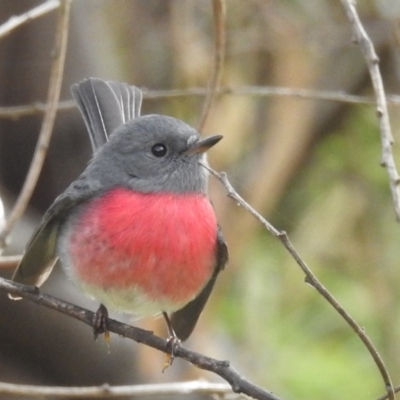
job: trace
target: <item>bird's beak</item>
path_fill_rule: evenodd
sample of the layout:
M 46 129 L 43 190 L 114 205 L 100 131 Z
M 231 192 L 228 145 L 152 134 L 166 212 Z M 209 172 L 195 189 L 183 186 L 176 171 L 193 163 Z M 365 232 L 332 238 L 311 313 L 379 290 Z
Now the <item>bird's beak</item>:
M 222 135 L 215 135 L 203 139 L 196 142 L 191 145 L 188 149 L 183 152 L 183 154 L 187 155 L 203 153 L 210 149 L 212 147 L 220 141 L 223 137 Z

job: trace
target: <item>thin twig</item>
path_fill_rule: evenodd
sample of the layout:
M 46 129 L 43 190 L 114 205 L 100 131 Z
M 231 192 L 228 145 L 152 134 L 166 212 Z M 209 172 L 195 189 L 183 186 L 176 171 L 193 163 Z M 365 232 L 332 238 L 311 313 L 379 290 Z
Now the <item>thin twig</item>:
M 356 42 L 359 46 L 366 61 L 375 94 L 378 119 L 379 123 L 382 150 L 381 165 L 386 168 L 389 178 L 389 182 L 397 221 L 400 222 L 400 178 L 395 163 L 392 151 L 393 140 L 387 107 L 385 92 L 379 66 L 379 60 L 372 42 L 364 28 L 357 13 L 355 5 L 355 1 L 347 0 L 341 0 L 342 6 L 351 25 L 354 37 Z
M 389 394 L 387 393 L 384 395 L 383 395 L 377 399 L 375 400 L 385 400 L 389 398 Z M 400 392 L 400 385 L 394 387 L 394 392 L 396 393 Z
M 6 221 L 5 220 L 5 212 L 3 202 L 0 196 L 0 231 L 2 230 L 5 225 Z
M 192 395 L 194 394 L 223 396 L 232 393 L 231 387 L 227 384 L 223 383 L 214 383 L 199 380 L 195 381 L 136 385 L 112 386 L 105 384 L 100 386 L 82 387 L 63 387 L 27 385 L 13 384 L 0 382 L 0 394 L 7 395 L 35 397 L 80 398 L 113 398 L 129 396 L 131 397 L 176 395 Z
M 231 198 L 257 219 L 271 234 L 278 238 L 286 249 L 302 270 L 306 276 L 305 281 L 315 288 L 328 302 L 332 306 L 354 331 L 364 344 L 374 361 L 379 370 L 385 385 L 385 389 L 388 393 L 390 399 L 392 400 L 391 394 L 394 395 L 392 381 L 386 366 L 378 351 L 369 337 L 366 332 L 338 302 L 316 277 L 294 247 L 285 231 L 279 231 L 246 202 L 234 189 L 230 183 L 225 173 L 219 173 L 204 164 L 201 164 L 207 169 L 216 177 L 219 179 L 226 189 L 229 197 Z
M 3 202 L 0 196 L 0 232 L 3 230 L 6 224 L 5 213 Z M 0 256 L 5 247 L 0 246 Z
M 278 87 L 266 87 L 256 86 L 232 87 L 226 86 L 215 89 L 217 94 L 226 95 L 268 97 L 293 97 L 310 100 L 320 100 L 338 102 L 350 104 L 368 105 L 377 103 L 375 99 L 371 97 L 352 95 L 337 91 L 322 91 L 303 89 L 297 89 Z M 205 88 L 189 88 L 187 89 L 157 90 L 151 90 L 143 89 L 143 97 L 148 100 L 159 99 L 165 99 L 177 97 L 205 96 L 209 93 L 209 89 Z M 0 119 L 17 119 L 26 116 L 42 114 L 46 109 L 46 105 L 40 102 L 35 102 L 34 104 L 8 107 L 0 107 Z M 58 102 L 58 111 L 67 111 L 76 108 L 75 102 L 71 100 Z M 386 99 L 388 105 L 392 105 L 396 106 L 400 105 L 400 96 L 396 95 L 388 95 Z
M 1 25 L 0 26 L 0 39 L 1 39 L 9 34 L 14 30 L 24 24 L 32 20 L 42 16 L 55 9 L 60 6 L 60 0 L 49 0 L 38 6 L 19 16 L 15 16 L 11 17 L 8 21 Z
M 56 36 L 54 49 L 55 51 L 55 57 L 52 63 L 47 102 L 47 108 L 45 113 L 34 156 L 30 166 L 29 171 L 20 194 L 3 230 L 0 233 L 0 248 L 5 248 L 7 237 L 24 212 L 27 206 L 38 180 L 47 152 L 53 129 L 61 87 L 66 54 L 68 31 L 68 26 L 70 11 L 70 4 L 71 0 L 62 0 L 59 11 Z
M 210 371 L 218 375 L 228 382 L 235 393 L 242 393 L 259 400 L 281 400 L 272 393 L 254 384 L 247 380 L 233 368 L 231 367 L 229 362 L 214 359 L 187 349 L 180 345 L 174 348 L 174 356 L 181 358 L 191 363 L 201 369 Z M 61 300 L 49 295 L 40 293 L 39 288 L 24 285 L 0 278 L 0 290 L 13 294 L 45 307 L 55 310 L 87 324 L 93 327 L 94 313 L 90 311 Z M 170 340 L 162 339 L 156 336 L 151 332 L 116 321 L 112 319 L 107 319 L 107 326 L 109 331 L 144 344 L 163 352 L 170 354 L 171 350 Z
M 36 102 L 29 105 L 25 105 L 6 107 L 0 107 L 0 119 L 9 119 L 16 120 L 22 117 L 36 115 L 41 115 L 48 109 L 45 103 L 40 102 Z M 76 103 L 71 100 L 66 101 L 60 101 L 57 106 L 57 111 L 68 111 L 76 108 Z
M 225 0 L 212 0 L 213 8 L 215 38 L 214 61 L 214 66 L 212 75 L 209 86 L 209 90 L 206 97 L 198 126 L 198 131 L 202 132 L 210 112 L 217 93 L 221 78 L 223 64 L 225 55 L 226 39 L 226 7 Z

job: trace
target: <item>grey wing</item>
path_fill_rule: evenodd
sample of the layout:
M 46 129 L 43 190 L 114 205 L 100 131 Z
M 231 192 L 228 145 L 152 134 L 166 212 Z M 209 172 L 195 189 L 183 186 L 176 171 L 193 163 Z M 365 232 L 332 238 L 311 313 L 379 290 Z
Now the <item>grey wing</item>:
M 44 216 L 41 224 L 36 232 L 28 243 L 22 258 L 13 275 L 12 280 L 16 282 L 28 285 L 39 286 L 45 282 L 52 270 L 58 258 L 57 251 L 57 243 L 59 230 L 64 218 L 64 213 L 73 207 L 91 197 L 101 192 L 101 187 L 99 182 L 95 181 L 87 181 L 84 174 L 78 180 L 74 181 L 66 191 L 58 197 L 49 209 Z M 21 297 L 10 295 L 11 299 L 18 299 Z
M 211 293 L 219 273 L 225 266 L 228 260 L 228 251 L 227 246 L 220 229 L 218 228 L 216 247 L 216 264 L 214 272 L 210 280 L 209 281 L 197 297 L 181 309 L 173 313 L 170 320 L 175 333 L 180 340 L 185 341 L 190 336 Z
M 22 259 L 15 271 L 13 275 L 12 280 L 16 282 L 28 285 L 39 286 L 47 279 L 53 268 L 57 260 L 56 245 L 59 225 L 54 217 L 42 224 L 29 243 L 26 249 Z M 13 299 L 20 299 L 20 297 L 12 295 L 8 295 Z
M 96 78 L 89 78 L 71 87 L 71 92 L 76 102 L 84 120 L 90 137 L 93 153 L 107 142 L 113 131 L 123 124 L 139 115 L 142 101 L 142 92 L 137 88 L 127 84 L 113 81 L 109 82 Z

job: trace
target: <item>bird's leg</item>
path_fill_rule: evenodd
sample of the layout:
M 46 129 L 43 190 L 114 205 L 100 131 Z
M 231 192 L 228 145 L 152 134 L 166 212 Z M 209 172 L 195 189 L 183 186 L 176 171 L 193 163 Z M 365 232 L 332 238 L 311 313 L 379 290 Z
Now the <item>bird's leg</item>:
M 107 343 L 109 343 L 110 337 L 110 333 L 108 329 L 108 311 L 106 307 L 102 304 L 100 304 L 99 308 L 95 314 L 94 313 L 93 323 L 92 321 L 93 328 L 93 332 L 95 340 L 96 340 L 98 336 L 104 333 L 104 336 Z
M 171 352 L 167 353 L 167 357 L 166 361 L 164 365 L 163 372 L 170 366 L 171 366 L 175 357 L 175 353 L 181 342 L 181 341 L 177 336 L 173 328 L 169 317 L 167 313 L 166 312 L 162 312 L 163 315 L 166 322 L 167 328 L 169 333 L 169 337 L 167 340 L 167 345 L 170 346 L 170 351 Z

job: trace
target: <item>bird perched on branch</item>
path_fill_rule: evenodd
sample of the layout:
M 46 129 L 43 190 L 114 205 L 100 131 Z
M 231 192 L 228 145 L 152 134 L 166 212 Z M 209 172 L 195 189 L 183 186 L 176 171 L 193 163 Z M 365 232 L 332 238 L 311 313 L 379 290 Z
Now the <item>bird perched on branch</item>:
M 99 309 L 100 321 L 108 308 L 142 317 L 163 313 L 171 335 L 185 341 L 193 330 L 201 312 L 210 295 L 219 272 L 223 269 L 228 257 L 227 247 L 217 223 L 214 211 L 207 194 L 208 174 L 201 162 L 205 163 L 205 152 L 221 140 L 221 136 L 201 137 L 197 131 L 182 121 L 168 116 L 156 115 L 140 116 L 142 93 L 138 88 L 122 83 L 90 78 L 72 86 L 71 91 L 86 124 L 93 150 L 93 157 L 85 170 L 54 202 L 46 213 L 40 226 L 28 244 L 22 259 L 13 276 L 13 281 L 39 286 L 46 280 L 58 258 L 71 280 L 84 292 L 103 304 Z M 101 333 L 105 327 L 96 326 Z

